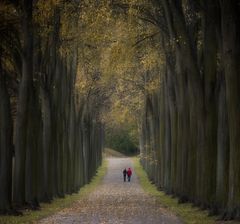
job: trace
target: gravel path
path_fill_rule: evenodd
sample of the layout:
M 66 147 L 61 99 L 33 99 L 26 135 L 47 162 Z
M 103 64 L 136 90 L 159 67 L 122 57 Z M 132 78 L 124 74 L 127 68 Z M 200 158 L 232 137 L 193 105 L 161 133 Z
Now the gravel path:
M 40 224 L 76 224 L 80 223 L 93 224 L 103 223 L 114 224 L 153 224 L 157 223 L 164 224 L 179 224 L 183 223 L 179 219 L 164 208 L 159 205 L 154 198 L 145 193 L 139 183 L 138 179 L 133 170 L 133 174 L 131 182 L 123 182 L 122 171 L 124 168 L 133 167 L 131 160 L 127 158 L 108 158 L 109 163 L 108 170 L 101 184 L 88 196 L 73 204 L 73 206 L 62 211 L 52 216 L 42 220 Z

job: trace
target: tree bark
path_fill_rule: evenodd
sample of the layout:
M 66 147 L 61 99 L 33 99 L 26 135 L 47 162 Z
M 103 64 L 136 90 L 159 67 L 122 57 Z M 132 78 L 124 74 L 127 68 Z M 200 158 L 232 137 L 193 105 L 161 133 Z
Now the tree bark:
M 229 163 L 229 138 L 228 117 L 227 110 L 226 95 L 226 91 L 225 80 L 223 76 L 224 75 L 218 75 L 222 78 L 219 78 L 219 83 L 218 108 L 218 120 L 217 143 L 217 164 L 216 187 L 216 205 L 217 209 L 220 214 L 224 214 L 226 211 L 228 195 L 228 191 Z
M 13 197 L 14 203 L 18 206 L 22 206 L 25 202 L 25 173 L 26 153 L 27 143 L 28 111 L 29 97 L 31 93 L 30 90 L 32 89 L 33 69 L 33 40 L 32 17 L 32 1 L 23 1 L 22 6 L 22 33 L 23 37 L 22 58 L 22 76 L 19 89 L 19 94 L 18 101 L 16 122 L 15 141 L 15 155 L 14 188 Z
M 0 184 L 0 213 L 5 212 L 11 208 L 12 190 L 12 166 L 13 146 L 13 131 L 11 113 L 10 102 L 10 98 L 6 86 L 5 75 L 2 69 L 2 59 L 0 55 L 0 97 L 1 101 L 0 106 Z
M 240 218 L 240 169 L 239 165 L 240 157 L 240 137 L 239 139 L 240 131 L 240 106 L 239 102 L 240 92 L 239 93 L 240 85 L 240 81 L 239 74 L 240 70 L 239 66 L 240 52 L 239 15 L 239 6 L 237 1 L 231 0 L 232 1 L 223 0 L 221 3 L 221 10 L 223 45 L 223 54 L 224 68 L 226 83 L 226 90 L 229 125 L 230 149 L 229 174 L 229 179 L 228 212 L 229 218 Z

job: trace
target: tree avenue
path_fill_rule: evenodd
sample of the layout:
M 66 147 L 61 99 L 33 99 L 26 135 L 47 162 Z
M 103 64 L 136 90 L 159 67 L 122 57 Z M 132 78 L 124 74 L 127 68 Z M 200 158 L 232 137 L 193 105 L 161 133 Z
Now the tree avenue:
M 1 96 L 0 113 L 0 211 L 4 213 L 13 208 L 30 207 L 34 209 L 38 207 L 40 202 L 49 202 L 55 197 L 62 197 L 66 194 L 77 192 L 79 188 L 90 181 L 101 161 L 103 145 L 103 126 L 99 114 L 101 104 L 97 105 L 97 91 L 100 95 L 102 90 L 96 85 L 97 81 L 93 79 L 96 86 L 80 91 L 76 80 L 88 75 L 79 70 L 81 56 L 79 39 L 76 35 L 80 28 L 79 24 L 81 9 L 78 1 L 67 2 L 59 1 L 25 1 L 1 1 L 0 6 L 1 13 L 0 76 L 0 92 Z M 85 94 L 91 90 L 91 94 Z
M 132 143 L 134 148 L 138 137 L 142 164 L 152 182 L 160 189 L 179 198 L 179 202 L 191 202 L 203 209 L 209 209 L 211 214 L 219 214 L 224 219 L 240 219 L 240 106 L 239 102 L 240 90 L 239 68 L 240 50 L 240 4 L 234 0 L 184 0 L 105 0 L 101 1 L 23 0 L 13 1 L 8 0 L 0 2 L 0 184 L 0 211 L 7 212 L 13 208 L 28 206 L 34 208 L 44 201 L 50 202 L 54 197 L 60 197 L 78 191 L 80 187 L 89 182 L 101 163 L 105 128 L 108 140 L 115 141 L 115 134 L 123 130 L 132 142 L 125 144 L 126 149 Z M 123 142 L 127 142 L 125 136 Z

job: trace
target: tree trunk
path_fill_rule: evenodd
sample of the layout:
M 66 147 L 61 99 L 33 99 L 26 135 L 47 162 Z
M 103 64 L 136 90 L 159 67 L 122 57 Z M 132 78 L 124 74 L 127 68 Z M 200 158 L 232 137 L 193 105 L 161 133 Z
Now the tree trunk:
M 214 203 L 215 199 L 216 181 L 217 141 L 217 109 L 216 90 L 217 58 L 217 17 L 217 4 L 215 0 L 213 0 L 210 5 L 206 0 L 205 5 L 203 28 L 204 36 L 204 79 L 205 101 L 205 139 L 206 145 L 203 152 L 203 159 L 204 163 L 203 170 L 203 182 L 204 186 L 203 198 L 205 206 L 213 208 Z
M 29 95 L 30 97 L 32 87 L 33 71 L 33 41 L 32 18 L 32 1 L 25 1 L 22 5 L 23 9 L 22 24 L 23 44 L 22 53 L 22 76 L 19 89 L 19 94 L 18 101 L 16 122 L 15 141 L 15 155 L 14 188 L 13 197 L 14 203 L 18 206 L 22 206 L 25 202 L 25 170 L 27 141 L 28 113 Z
M 49 202 L 52 198 L 50 182 L 51 184 L 51 172 L 52 172 L 50 164 L 51 154 L 52 147 L 51 143 L 52 139 L 52 134 L 51 130 L 52 126 L 52 118 L 51 113 L 50 96 L 48 90 L 44 89 L 42 86 L 41 91 L 42 112 L 43 126 L 43 191 L 44 199 L 42 199 L 46 202 Z
M 12 190 L 12 165 L 13 145 L 13 131 L 11 113 L 10 102 L 10 98 L 6 87 L 5 74 L 3 74 L 1 58 L 0 56 L 0 97 L 1 101 L 0 106 L 0 184 L 0 213 L 5 212 L 11 208 Z
M 239 6 L 236 0 L 232 0 L 230 1 L 224 0 L 221 2 L 222 24 L 223 48 L 223 54 L 224 68 L 226 83 L 226 90 L 229 125 L 230 148 L 229 185 L 229 189 L 228 212 L 229 218 L 240 218 L 240 168 L 239 164 L 240 158 L 240 116 L 240 105 L 239 101 L 240 95 L 240 80 L 239 76 L 240 68 L 239 70 L 240 49 L 239 18 Z
M 225 79 L 221 76 L 224 76 L 219 74 L 220 78 L 219 79 L 219 85 L 220 87 L 218 99 L 218 121 L 217 144 L 217 150 L 218 148 L 217 157 L 217 165 L 216 188 L 216 203 L 217 209 L 220 214 L 224 214 L 225 212 L 225 208 L 227 207 L 228 191 L 229 164 L 229 139 L 228 116 L 227 112 L 226 93 Z
M 40 165 L 39 161 L 41 160 L 39 154 L 42 153 L 42 148 L 40 148 L 42 145 L 39 146 L 39 136 L 41 136 L 41 111 L 37 94 L 35 89 L 32 89 L 30 96 L 29 102 L 28 117 L 29 120 L 27 128 L 27 134 L 26 159 L 25 176 L 26 174 L 25 181 L 25 202 L 33 209 L 39 208 L 38 188 L 40 176 L 38 172 Z

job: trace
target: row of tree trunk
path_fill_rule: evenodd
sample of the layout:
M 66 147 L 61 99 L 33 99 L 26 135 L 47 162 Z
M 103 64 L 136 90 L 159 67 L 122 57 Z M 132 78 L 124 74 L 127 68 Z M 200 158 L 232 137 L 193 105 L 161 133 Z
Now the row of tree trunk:
M 45 36 L 41 34 L 41 28 L 33 25 L 33 13 L 36 2 L 29 0 L 22 1 L 12 1 L 11 6 L 19 12 L 20 23 L 15 25 L 16 31 L 8 30 L 7 33 L 22 41 L 17 53 L 11 45 L 2 47 L 8 50 L 8 54 L 0 53 L 0 143 L 0 212 L 7 212 L 14 207 L 21 208 L 25 206 L 37 208 L 40 202 L 49 202 L 55 197 L 62 197 L 66 194 L 70 194 L 79 190 L 81 186 L 89 182 L 94 175 L 102 160 L 103 136 L 103 127 L 95 110 L 91 107 L 92 101 L 78 95 L 75 87 L 78 63 L 78 48 L 75 41 L 69 46 L 67 53 L 61 54 L 59 49 L 63 47 L 60 41 L 60 32 L 61 16 L 60 7 L 54 8 L 54 17 L 52 18 L 51 31 Z M 9 71 L 6 57 L 20 70 L 18 76 L 20 80 L 16 94 L 17 102 L 13 101 L 13 97 L 9 94 L 11 87 L 8 81 L 12 77 Z M 11 108 L 16 105 L 17 109 L 16 114 L 12 113 Z M 5 39 L 11 36 L 7 35 Z
M 203 208 L 209 209 L 213 214 L 221 214 L 224 219 L 240 218 L 240 102 L 240 63 L 240 22 L 239 18 L 240 6 L 236 0 L 189 1 L 162 0 L 154 1 L 155 7 L 159 7 L 163 13 L 160 19 L 156 13 L 154 19 L 164 21 L 165 27 L 159 26 L 162 32 L 162 47 L 165 53 L 165 73 L 161 75 L 161 85 L 159 90 L 154 93 L 145 93 L 145 107 L 142 121 L 140 142 L 142 158 L 142 163 L 152 181 L 161 189 L 171 194 L 178 196 L 180 202 L 190 201 Z

